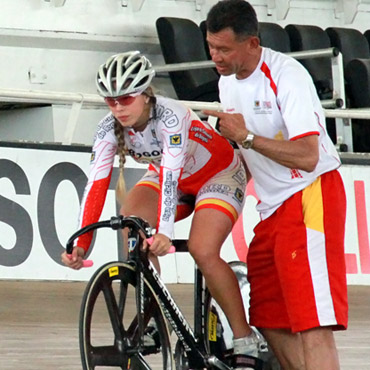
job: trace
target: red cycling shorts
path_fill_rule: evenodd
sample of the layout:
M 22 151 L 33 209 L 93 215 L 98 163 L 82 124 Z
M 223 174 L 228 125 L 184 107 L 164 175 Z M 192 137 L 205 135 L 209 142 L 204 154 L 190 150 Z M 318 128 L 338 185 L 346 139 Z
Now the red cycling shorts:
M 250 294 L 250 324 L 262 328 L 282 328 L 289 329 L 293 332 L 299 332 L 317 327 L 330 326 L 335 330 L 347 328 L 348 310 L 344 246 L 344 237 L 346 206 L 346 198 L 342 181 L 338 171 L 331 171 L 321 176 L 312 184 L 285 201 L 274 214 L 259 223 L 254 230 L 255 236 L 251 244 L 247 258 L 248 274 L 251 289 Z

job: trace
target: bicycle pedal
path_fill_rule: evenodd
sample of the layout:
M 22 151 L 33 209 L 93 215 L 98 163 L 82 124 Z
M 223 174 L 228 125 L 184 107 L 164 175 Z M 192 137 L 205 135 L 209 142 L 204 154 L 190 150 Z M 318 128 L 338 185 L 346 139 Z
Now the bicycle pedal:
M 144 336 L 144 344 L 145 346 L 149 346 L 160 347 L 160 339 L 158 330 L 155 324 L 154 326 L 149 326 L 145 329 Z
M 231 367 L 236 370 L 236 369 L 245 370 L 263 370 L 263 366 L 264 362 L 261 359 L 247 355 L 237 354 L 238 355 L 234 355 L 227 357 L 229 358 L 225 358 L 225 362 Z

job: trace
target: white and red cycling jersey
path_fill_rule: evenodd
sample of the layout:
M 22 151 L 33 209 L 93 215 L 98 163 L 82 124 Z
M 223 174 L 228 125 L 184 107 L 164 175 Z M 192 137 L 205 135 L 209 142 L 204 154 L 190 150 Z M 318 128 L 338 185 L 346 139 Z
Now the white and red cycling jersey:
M 178 193 L 193 195 L 196 199 L 198 207 L 206 206 L 220 210 L 229 215 L 234 223 L 242 209 L 244 200 L 245 182 L 245 174 L 238 157 L 229 142 L 219 134 L 207 122 L 201 122 L 196 114 L 181 103 L 173 99 L 157 96 L 156 103 L 151 111 L 149 120 L 145 129 L 139 132 L 131 128 L 124 128 L 124 136 L 127 152 L 136 162 L 149 164 L 149 171 L 139 184 L 145 184 L 146 178 L 152 187 L 158 186 L 159 195 L 158 214 L 156 230 L 172 239 L 178 197 Z M 94 141 L 89 178 L 83 198 L 79 220 L 79 228 L 98 221 L 103 208 L 112 173 L 114 158 L 117 151 L 117 139 L 114 132 L 114 125 L 115 119 L 110 112 L 99 124 Z M 85 234 L 77 240 L 75 244 L 87 250 L 92 240 L 92 234 Z M 153 173 L 158 178 L 153 181 Z

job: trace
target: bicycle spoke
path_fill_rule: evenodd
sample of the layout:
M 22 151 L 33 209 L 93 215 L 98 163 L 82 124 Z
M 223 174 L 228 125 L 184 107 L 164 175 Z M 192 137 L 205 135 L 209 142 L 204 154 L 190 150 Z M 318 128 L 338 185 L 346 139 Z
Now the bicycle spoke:
M 122 321 L 122 320 L 126 305 L 127 291 L 127 285 L 125 282 L 121 281 L 120 280 L 119 299 L 119 308 L 118 310 L 121 323 Z
M 111 284 L 106 285 L 102 288 L 108 311 L 112 327 L 116 340 L 122 342 L 124 337 L 124 330 L 120 314 L 119 315 L 119 310 L 113 289 Z
M 138 354 L 132 357 L 131 360 L 131 368 L 137 370 L 151 370 L 151 368 L 147 363 L 144 358 L 139 352 Z

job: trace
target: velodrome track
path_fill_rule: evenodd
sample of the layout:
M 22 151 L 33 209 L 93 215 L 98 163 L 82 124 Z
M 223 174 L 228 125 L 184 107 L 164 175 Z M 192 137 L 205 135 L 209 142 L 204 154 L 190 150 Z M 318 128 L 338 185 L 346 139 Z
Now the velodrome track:
M 25 281 L 0 280 L 0 370 L 81 370 L 78 340 L 78 319 L 80 302 L 86 283 L 76 282 Z M 350 310 L 349 329 L 345 332 L 336 332 L 336 338 L 342 370 L 365 370 L 370 369 L 370 286 L 349 286 L 349 296 Z M 186 317 L 192 324 L 193 320 L 193 295 L 192 284 L 173 284 L 168 287 L 181 308 Z

